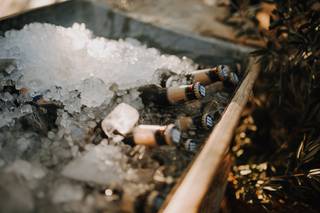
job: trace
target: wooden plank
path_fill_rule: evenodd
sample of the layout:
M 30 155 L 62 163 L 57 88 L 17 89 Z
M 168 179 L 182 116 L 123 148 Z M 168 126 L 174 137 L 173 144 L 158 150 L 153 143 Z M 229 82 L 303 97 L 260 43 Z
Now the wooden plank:
M 207 193 L 201 204 L 201 206 L 199 212 L 219 212 L 221 203 L 224 197 L 227 184 L 228 180 L 228 176 L 230 171 L 233 160 L 230 153 L 224 157 L 224 159 L 220 162 L 219 169 L 217 173 L 217 174 L 213 179 L 212 183 L 211 183 Z
M 228 148 L 242 111 L 251 93 L 255 81 L 260 71 L 260 64 L 255 62 L 255 58 L 251 58 L 247 70 L 247 75 L 240 86 L 220 121 L 213 130 L 200 153 L 196 158 L 189 170 L 176 186 L 174 192 L 168 196 L 160 212 L 168 213 L 187 212 L 198 212 L 202 202 L 205 197 L 214 177 L 216 176 L 219 170 L 219 166 L 225 155 L 226 151 Z

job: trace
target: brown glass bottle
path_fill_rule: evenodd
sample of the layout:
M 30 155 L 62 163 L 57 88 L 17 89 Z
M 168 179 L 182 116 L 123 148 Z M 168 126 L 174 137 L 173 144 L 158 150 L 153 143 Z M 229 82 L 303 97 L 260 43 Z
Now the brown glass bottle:
M 181 133 L 179 129 L 173 124 L 170 124 L 166 126 L 152 125 L 139 125 L 134 128 L 132 132 L 128 137 L 124 139 L 124 142 L 133 145 L 144 145 L 154 147 L 154 146 L 165 145 L 177 145 L 180 143 Z
M 141 92 L 140 96 L 145 104 L 152 102 L 153 103 L 160 105 L 167 105 L 179 103 L 186 101 L 192 100 L 199 99 L 205 96 L 205 87 L 198 82 L 195 83 L 190 85 L 183 85 L 174 87 L 164 88 L 160 87 L 156 85 L 149 85 L 139 88 L 140 93 Z
M 213 100 L 211 101 L 206 103 L 203 107 L 202 112 L 211 116 L 213 123 L 212 125 L 215 125 L 219 120 L 224 110 L 224 105 L 215 100 Z
M 207 113 L 203 114 L 199 114 L 192 117 L 188 116 L 182 116 L 178 118 L 177 122 L 177 126 L 178 126 L 180 130 L 184 131 L 189 129 L 192 128 L 208 130 L 212 128 L 214 124 L 214 120 L 213 120 L 212 116 Z
M 188 139 L 183 143 L 183 147 L 184 147 L 186 151 L 193 153 L 196 153 L 200 148 L 202 144 L 202 141 L 193 139 Z
M 218 66 L 211 68 L 200 70 L 194 71 L 190 73 L 186 76 L 189 81 L 194 82 L 199 82 L 204 85 L 208 85 L 219 81 L 223 82 L 224 85 L 228 87 L 233 87 L 237 85 L 239 81 L 237 74 L 231 70 L 230 66 L 226 65 L 218 65 Z

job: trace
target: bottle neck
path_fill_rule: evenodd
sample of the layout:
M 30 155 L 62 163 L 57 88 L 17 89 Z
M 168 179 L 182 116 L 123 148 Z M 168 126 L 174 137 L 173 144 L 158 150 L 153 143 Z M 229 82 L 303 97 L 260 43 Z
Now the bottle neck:
M 180 140 L 181 134 L 180 136 L 180 131 L 172 124 L 171 124 L 167 126 L 149 125 L 140 125 L 134 128 L 132 134 L 128 140 L 129 143 L 137 145 L 140 144 L 140 145 L 153 146 L 169 145 L 178 144 Z

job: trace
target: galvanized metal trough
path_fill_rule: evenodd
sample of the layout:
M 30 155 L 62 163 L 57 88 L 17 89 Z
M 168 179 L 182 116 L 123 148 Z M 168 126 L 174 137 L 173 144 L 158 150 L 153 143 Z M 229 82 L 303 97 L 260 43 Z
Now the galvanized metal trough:
M 74 22 L 83 23 L 97 35 L 116 39 L 130 37 L 135 38 L 152 47 L 158 48 L 164 53 L 173 54 L 179 56 L 186 56 L 200 64 L 213 66 L 219 64 L 234 62 L 240 62 L 245 69 L 244 76 L 241 84 L 238 88 L 220 120 L 211 133 L 207 141 L 193 161 L 186 170 L 168 196 L 160 211 L 165 213 L 188 212 L 218 212 L 220 207 L 220 203 L 223 197 L 227 181 L 227 176 L 232 162 L 231 158 L 227 153 L 228 148 L 241 113 L 250 95 L 254 83 L 259 73 L 260 68 L 253 58 L 249 58 L 250 48 L 214 38 L 206 38 L 193 36 L 180 32 L 163 29 L 132 19 L 120 12 L 116 12 L 104 5 L 95 4 L 87 1 L 72 0 L 66 2 L 45 7 L 3 18 L 0 22 L 0 35 L 3 35 L 5 31 L 13 29 L 20 29 L 25 25 L 33 22 L 50 23 L 67 27 L 72 25 Z

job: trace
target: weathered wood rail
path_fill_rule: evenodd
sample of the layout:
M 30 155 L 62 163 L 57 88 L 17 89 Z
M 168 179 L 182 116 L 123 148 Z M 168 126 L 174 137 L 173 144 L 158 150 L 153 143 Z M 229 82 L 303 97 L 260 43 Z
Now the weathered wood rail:
M 227 176 L 231 162 L 230 157 L 226 156 L 226 152 L 229 146 L 242 111 L 247 102 L 252 90 L 255 81 L 260 71 L 260 64 L 254 61 L 256 60 L 251 57 L 247 69 L 247 74 L 224 113 L 221 119 L 212 132 L 202 149 L 198 155 L 167 198 L 160 212 L 167 213 L 175 213 L 180 212 L 187 213 L 200 212 L 218 212 L 221 200 L 222 200 L 227 180 Z

